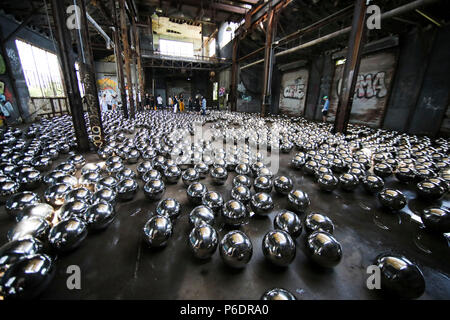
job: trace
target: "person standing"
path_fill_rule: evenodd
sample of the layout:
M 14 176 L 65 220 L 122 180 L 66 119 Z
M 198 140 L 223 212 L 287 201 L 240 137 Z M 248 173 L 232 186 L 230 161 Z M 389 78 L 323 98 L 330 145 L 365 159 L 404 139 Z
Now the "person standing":
M 148 93 L 145 94 L 144 106 L 145 110 L 149 110 L 150 108 L 150 98 Z
M 175 95 L 173 99 L 173 112 L 176 113 L 178 108 L 178 97 Z
M 206 115 L 206 99 L 203 95 L 202 97 L 202 101 L 201 99 L 202 103 L 201 109 L 202 111 L 202 115 Z
M 169 108 L 172 109 L 173 107 L 173 100 L 171 96 L 169 96 L 168 101 Z
M 155 98 L 154 97 L 152 93 L 150 96 L 150 110 L 156 110 Z
M 192 97 L 189 97 L 188 104 L 188 111 L 193 111 L 194 105 L 193 107 L 193 102 Z
M 179 106 L 180 112 L 184 112 L 184 101 L 183 94 L 180 94 L 179 99 Z
M 160 94 L 158 94 L 156 101 L 157 99 L 157 108 L 158 110 L 162 110 L 163 106 L 163 100 Z
M 107 94 L 103 94 L 103 95 L 100 101 L 101 111 L 104 112 L 108 111 L 108 105 L 106 95 Z
M 327 120 L 327 116 L 329 108 L 329 104 L 330 104 L 328 96 L 324 96 L 323 99 L 325 101 L 324 104 L 322 111 L 322 116 L 323 122 L 326 122 Z

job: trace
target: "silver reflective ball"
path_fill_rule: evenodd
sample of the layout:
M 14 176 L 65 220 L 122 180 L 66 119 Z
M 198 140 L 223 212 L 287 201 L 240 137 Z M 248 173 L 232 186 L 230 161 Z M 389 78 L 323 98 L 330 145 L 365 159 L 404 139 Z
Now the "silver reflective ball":
M 48 239 L 50 246 L 58 252 L 67 252 L 76 249 L 83 241 L 86 237 L 88 232 L 86 224 L 80 219 L 75 217 L 71 217 L 56 224 L 50 231 Z
M 207 224 L 211 225 L 214 223 L 215 217 L 214 213 L 212 209 L 206 206 L 202 205 L 196 207 L 190 212 L 189 216 L 189 220 L 190 224 L 194 226 L 198 226 L 203 224 Z
M 117 193 L 112 189 L 105 187 L 103 187 L 103 188 L 94 193 L 93 197 L 92 198 L 92 202 L 93 204 L 102 203 L 108 203 L 112 205 L 114 207 L 116 203 L 116 201 Z
M 272 190 L 273 186 L 272 179 L 271 181 L 270 177 L 264 176 L 259 176 L 254 180 L 253 187 L 254 185 L 254 190 L 258 193 L 263 192 L 270 193 Z
M 182 179 L 185 186 L 189 186 L 191 183 L 198 182 L 200 178 L 198 171 L 192 168 L 190 168 L 183 171 L 182 175 Z
M 138 177 L 141 178 L 142 178 L 145 173 L 153 168 L 152 162 L 147 160 L 142 162 L 136 167 Z
M 296 254 L 296 247 L 295 243 L 287 232 L 280 230 L 270 231 L 264 236 L 262 243 L 262 247 L 263 253 L 267 260 L 274 264 L 278 266 L 285 267 L 289 265 L 294 259 Z
M 311 234 L 307 237 L 306 244 L 306 252 L 310 259 L 317 264 L 323 267 L 331 268 L 336 266 L 341 261 L 342 257 L 342 249 L 340 243 L 330 234 L 326 232 L 322 231 L 316 231 Z
M 244 175 L 237 175 L 233 180 L 233 186 L 235 187 L 241 185 L 242 185 L 248 188 L 251 188 L 252 183 L 250 178 L 248 176 Z
M 142 177 L 142 180 L 146 183 L 150 181 L 151 180 L 158 180 L 162 179 L 162 176 L 160 172 L 155 169 L 151 169 L 145 173 Z
M 154 180 L 150 180 L 144 185 L 144 189 L 143 189 L 146 196 L 149 200 L 153 201 L 161 199 L 161 198 L 165 192 L 166 188 L 164 182 L 160 179 L 156 179 Z
M 224 204 L 224 200 L 221 194 L 215 191 L 209 191 L 204 194 L 202 198 L 202 204 L 210 208 L 216 213 L 220 211 Z
M 276 192 L 283 195 L 287 195 L 293 188 L 293 181 L 289 177 L 283 176 L 279 176 L 275 178 L 273 182 L 274 188 Z
M 51 226 L 48 221 L 39 217 L 30 217 L 30 218 L 22 220 L 18 223 L 9 231 L 7 235 L 8 241 L 18 240 L 27 237 L 33 237 L 40 240 L 44 240 L 49 232 Z
M 136 173 L 132 170 L 130 168 L 126 168 L 126 167 L 124 168 L 116 174 L 116 178 L 119 182 L 120 181 L 126 178 L 133 179 L 136 177 Z
M 44 197 L 47 203 L 48 203 L 53 206 L 60 206 L 64 204 L 66 194 L 72 189 L 71 185 L 63 183 L 59 183 L 61 184 L 57 184 L 53 185 L 46 189 L 44 193 Z
M 251 199 L 250 204 L 252 211 L 261 216 L 266 216 L 270 214 L 274 207 L 273 199 L 272 198 L 270 194 L 262 192 L 254 194 Z
M 328 217 L 319 213 L 316 213 L 312 212 L 307 215 L 305 221 L 305 227 L 307 232 L 311 233 L 315 231 L 323 231 L 327 232 L 331 234 L 334 232 L 334 225 L 331 219 Z
M 6 298 L 20 299 L 29 300 L 38 297 L 48 286 L 54 277 L 55 271 L 55 267 L 52 260 L 49 256 L 42 254 L 35 254 L 33 255 L 27 256 L 12 265 L 0 279 L 0 284 L 2 295 Z
M 64 220 L 73 217 L 77 217 L 83 220 L 84 220 L 85 214 L 89 208 L 89 204 L 83 201 L 79 200 L 72 200 L 74 201 L 67 202 L 61 207 L 58 213 L 59 216 L 61 220 Z
M 122 201 L 128 201 L 133 199 L 137 192 L 138 188 L 138 183 L 133 179 L 125 178 L 118 183 L 117 188 L 117 198 Z
M 210 172 L 210 174 L 212 178 L 213 183 L 217 185 L 224 185 L 228 177 L 228 173 L 226 169 L 226 168 L 219 166 L 217 167 L 213 167 Z
M 249 188 L 243 185 L 237 185 L 239 186 L 235 186 L 231 191 L 231 198 L 238 201 L 242 202 L 243 204 L 247 204 L 251 199 L 251 192 Z
M 79 200 L 88 203 L 92 202 L 91 201 L 93 196 L 92 192 L 88 189 L 84 187 L 80 187 L 72 190 L 67 193 L 65 197 L 65 202 L 71 202 L 69 201 Z
M 56 179 L 60 177 L 64 176 L 67 174 L 63 171 L 55 171 L 55 170 L 50 172 L 42 178 L 45 184 L 49 185 L 53 185 Z
M 144 234 L 144 239 L 149 246 L 154 247 L 162 247 L 166 245 L 168 240 L 172 235 L 173 230 L 172 223 L 168 217 L 158 215 L 151 218 L 145 225 L 143 230 Z
M 186 192 L 189 200 L 192 204 L 197 205 L 201 204 L 202 200 L 204 194 L 206 194 L 208 190 L 206 186 L 201 183 L 197 182 L 189 185 Z
M 52 221 L 55 213 L 54 208 L 50 205 L 46 203 L 37 203 L 28 207 L 24 210 L 19 212 L 16 217 L 16 221 L 19 222 L 24 219 L 28 219 L 27 218 L 36 216 L 46 220 L 50 222 Z
M 219 249 L 221 257 L 225 264 L 233 268 L 241 268 L 245 267 L 250 260 L 252 256 L 253 252 L 253 247 L 251 242 L 247 235 L 241 231 L 235 230 L 231 231 L 224 236 L 220 243 L 220 249 Z
M 100 202 L 89 207 L 89 208 L 85 214 L 84 220 L 87 224 L 89 229 L 97 230 L 101 230 L 105 228 L 111 224 L 115 217 L 115 211 L 112 205 L 108 203 Z
M 19 182 L 24 189 L 29 190 L 33 190 L 39 187 L 41 179 L 42 179 L 41 173 L 37 170 L 31 170 L 19 174 L 17 181 Z
M 225 203 L 222 209 L 222 217 L 224 222 L 229 225 L 234 226 L 238 226 L 246 224 L 249 222 L 250 216 L 245 206 L 242 202 L 235 200 L 230 200 Z
M 74 188 L 78 186 L 78 179 L 75 177 L 71 175 L 65 175 L 54 179 L 53 184 L 53 185 L 62 183 L 70 185 L 73 189 Z
M 25 191 L 20 193 L 17 193 L 10 197 L 6 202 L 5 208 L 7 213 L 14 218 L 18 215 L 19 212 L 30 206 L 40 202 L 40 197 L 35 193 L 29 191 Z
M 290 292 L 284 289 L 280 288 L 275 288 L 270 290 L 269 290 L 262 295 L 261 300 L 297 300 L 295 296 Z
M 21 239 L 12 241 L 7 243 L 0 247 L 0 272 L 4 272 L 9 266 L 13 264 L 27 256 L 43 252 L 44 248 L 43 243 L 35 238 L 31 237 L 26 237 Z
M 88 189 L 93 192 L 95 191 L 95 188 L 99 181 L 102 177 L 100 173 L 98 172 L 90 172 L 83 174 L 80 179 L 80 185 Z
M 286 210 L 283 210 L 277 214 L 274 220 L 274 225 L 275 229 L 283 230 L 291 235 L 294 239 L 300 236 L 302 232 L 302 225 L 298 215 L 290 211 Z
M 288 195 L 288 202 L 289 206 L 294 212 L 299 213 L 305 212 L 305 210 L 309 207 L 310 203 L 310 200 L 308 194 L 299 189 L 295 190 L 292 190 Z
M 109 176 L 101 178 L 95 186 L 95 191 L 98 191 L 104 188 L 108 188 L 114 190 L 115 192 L 119 181 L 115 178 L 111 176 Z
M 209 171 L 209 166 L 203 162 L 198 162 L 193 168 L 199 172 L 200 179 L 202 179 L 206 177 Z
M 0 183 L 0 204 L 4 204 L 12 195 L 18 192 L 20 185 L 16 182 L 12 180 L 8 179 Z
M 164 178 L 167 183 L 172 184 L 176 184 L 179 180 L 182 174 L 182 172 L 180 168 L 178 166 L 174 165 L 169 165 L 171 166 L 167 166 L 164 170 Z
M 181 212 L 181 208 L 180 204 L 177 199 L 171 198 L 166 198 L 168 199 L 164 199 L 159 202 L 156 208 L 156 214 L 159 215 L 169 217 L 170 219 L 174 219 L 178 217 L 179 216 Z
M 218 234 L 214 228 L 207 224 L 202 224 L 193 228 L 189 235 L 188 242 L 190 248 L 194 254 L 194 256 L 200 259 L 207 259 L 211 257 L 217 249 L 218 243 Z

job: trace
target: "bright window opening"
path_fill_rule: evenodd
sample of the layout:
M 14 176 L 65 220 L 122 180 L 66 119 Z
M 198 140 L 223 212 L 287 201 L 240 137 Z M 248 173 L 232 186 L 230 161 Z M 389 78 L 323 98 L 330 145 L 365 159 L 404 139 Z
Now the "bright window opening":
M 235 32 L 242 22 L 241 23 L 237 23 L 232 22 L 228 23 L 224 23 L 224 25 L 222 25 L 222 28 L 224 28 L 221 39 L 219 44 L 220 48 L 222 48 L 226 45 L 234 38 Z
M 211 39 L 208 46 L 209 52 L 209 57 L 211 57 L 215 55 L 216 53 L 216 39 L 214 38 L 212 39 Z
M 347 59 L 341 59 L 336 61 L 336 66 L 345 64 L 346 60 Z
M 59 62 L 57 56 L 52 53 L 20 40 L 16 40 L 16 44 L 29 93 L 31 98 L 36 98 L 65 97 Z
M 159 42 L 159 49 L 161 54 L 166 55 L 176 56 L 183 57 L 194 57 L 194 47 L 193 43 L 187 42 L 176 41 L 172 40 L 160 39 Z
M 213 85 L 213 99 L 214 101 L 218 100 L 218 82 L 214 82 Z

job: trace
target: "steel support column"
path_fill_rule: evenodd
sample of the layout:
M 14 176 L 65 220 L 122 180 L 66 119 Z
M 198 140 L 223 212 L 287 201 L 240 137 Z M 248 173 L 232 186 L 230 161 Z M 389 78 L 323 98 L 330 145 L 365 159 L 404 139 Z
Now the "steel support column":
M 76 0 L 80 8 L 80 18 L 81 26 L 80 33 L 81 39 L 78 38 L 81 49 L 80 56 L 80 70 L 81 80 L 84 85 L 85 97 L 93 142 L 96 148 L 100 148 L 104 142 L 104 135 L 97 87 L 96 83 L 95 68 L 94 61 L 88 30 L 88 24 L 87 20 L 85 0 Z
M 116 0 L 111 0 L 111 2 L 113 13 L 114 26 L 113 35 L 113 39 L 115 46 L 114 50 L 118 81 L 118 88 L 120 92 L 120 99 L 121 101 L 123 114 L 125 118 L 128 118 L 128 111 L 126 94 L 124 76 L 124 70 L 121 45 L 120 40 L 119 20 L 117 15 L 116 4 Z
M 349 40 L 347 57 L 343 72 L 342 85 L 338 103 L 337 111 L 334 126 L 334 132 L 346 133 L 352 106 L 355 87 L 359 71 L 362 49 L 363 51 L 366 29 L 366 15 L 367 7 L 366 0 L 357 0 L 355 6 L 352 25 Z
M 264 64 L 264 78 L 262 99 L 261 116 L 266 116 L 267 110 L 270 106 L 272 101 L 271 90 L 272 84 L 271 86 L 274 61 L 274 49 L 272 43 L 276 33 L 277 19 L 278 14 L 273 8 L 269 13 L 266 30 L 266 42 Z
M 237 109 L 237 97 L 238 93 L 237 92 L 238 74 L 239 70 L 238 65 L 239 65 L 238 58 L 239 40 L 239 36 L 236 36 L 233 40 L 232 64 L 231 75 L 231 86 L 230 91 L 231 107 L 231 111 L 236 111 Z
M 126 22 L 127 16 L 125 6 L 125 0 L 119 0 L 121 31 L 123 48 L 125 64 L 125 71 L 127 80 L 128 96 L 128 101 L 122 102 L 128 105 L 128 109 L 130 118 L 134 119 L 135 115 L 135 108 L 133 96 L 133 84 L 131 72 L 131 62 L 130 64 L 131 56 L 131 51 L 129 43 L 127 21 Z
M 65 84 L 66 91 L 72 116 L 74 129 L 78 148 L 79 151 L 89 151 L 89 142 L 82 105 L 82 102 L 78 86 L 78 81 L 75 68 L 75 60 L 72 51 L 72 46 L 70 32 L 66 28 L 66 22 L 65 7 L 63 1 L 57 0 L 51 0 L 55 31 L 58 47 L 58 56 L 63 73 L 63 80 Z
M 139 87 L 139 92 L 138 97 L 140 94 L 141 102 L 141 108 L 143 108 L 144 90 L 145 86 L 143 74 L 142 60 L 141 57 L 140 43 L 139 32 L 136 26 L 136 24 L 134 20 L 132 24 L 133 30 L 135 43 L 136 57 L 137 62 L 136 67 L 137 65 L 137 71 Z

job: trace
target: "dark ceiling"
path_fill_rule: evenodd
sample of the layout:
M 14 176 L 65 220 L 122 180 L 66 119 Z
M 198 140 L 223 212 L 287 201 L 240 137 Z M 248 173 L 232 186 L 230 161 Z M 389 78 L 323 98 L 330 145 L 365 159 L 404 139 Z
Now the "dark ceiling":
M 153 14 L 204 24 L 209 30 L 213 30 L 221 23 L 225 21 L 241 21 L 251 6 L 263 0 L 130 0 L 138 14 L 139 23 L 146 25 Z M 277 38 L 283 37 L 303 27 L 307 26 L 336 12 L 354 4 L 354 0 L 292 0 L 287 7 L 283 9 L 279 17 L 277 27 Z M 2 0 L 1 8 L 5 13 L 13 15 L 19 21 L 25 20 L 32 11 L 32 16 L 29 20 L 28 25 L 43 33 L 50 35 L 49 26 L 53 24 L 50 5 L 50 0 Z M 369 32 L 369 40 L 374 40 L 387 36 L 404 32 L 417 27 L 421 28 L 436 27 L 431 21 L 415 11 L 382 22 L 382 29 L 375 32 Z M 112 9 L 112 0 L 85 0 L 88 12 L 111 38 L 111 15 Z M 309 34 L 294 40 L 278 49 L 289 48 L 301 42 L 307 41 L 351 25 L 351 12 L 347 16 Z M 422 12 L 444 26 L 450 22 L 450 1 L 442 0 L 431 5 L 424 7 Z M 240 54 L 242 55 L 264 46 L 265 40 L 265 31 L 259 26 L 252 30 L 241 43 Z M 294 54 L 285 60 L 291 60 L 326 50 L 345 47 L 348 37 L 343 36 L 303 51 L 299 54 Z M 106 49 L 105 41 L 90 24 L 90 36 L 96 58 L 101 58 L 112 54 L 111 50 Z M 372 2 L 380 6 L 382 13 L 410 2 L 412 0 L 377 0 Z M 73 1 L 66 0 L 67 6 L 72 5 Z M 46 6 L 49 12 L 47 16 Z

